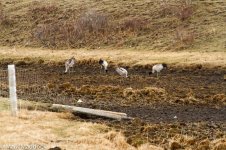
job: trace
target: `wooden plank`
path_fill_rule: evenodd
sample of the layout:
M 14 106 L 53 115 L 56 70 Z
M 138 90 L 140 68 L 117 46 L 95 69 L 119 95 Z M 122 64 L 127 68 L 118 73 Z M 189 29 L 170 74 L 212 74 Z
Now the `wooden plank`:
M 93 115 L 109 118 L 120 120 L 125 119 L 133 119 L 129 117 L 128 118 L 126 113 L 116 112 L 109 111 L 97 109 L 92 109 L 88 108 L 78 107 L 66 105 L 57 104 L 53 104 L 52 107 L 53 108 L 62 108 L 68 110 L 70 110 L 74 112 L 78 112 L 80 113 Z

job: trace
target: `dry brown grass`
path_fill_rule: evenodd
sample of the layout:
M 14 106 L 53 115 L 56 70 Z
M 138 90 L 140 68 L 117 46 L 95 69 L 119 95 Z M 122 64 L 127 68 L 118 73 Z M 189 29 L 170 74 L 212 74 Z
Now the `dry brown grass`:
M 148 97 L 148 99 L 147 99 L 149 103 L 153 102 L 154 100 L 157 101 L 163 101 L 161 100 L 165 101 L 167 97 L 167 94 L 165 90 L 161 88 L 153 87 L 146 87 L 142 89 L 137 89 L 127 88 L 123 90 L 123 96 L 127 99 L 131 101 L 131 100 L 135 101 L 134 100 L 140 101 L 138 102 L 143 103 L 142 101 L 143 97 Z M 146 101 L 145 103 L 147 103 Z
M 126 143 L 124 136 L 119 133 L 113 131 L 109 131 L 115 136 L 110 140 L 108 137 L 109 132 L 104 132 L 110 129 L 104 125 L 89 123 L 79 122 L 75 120 L 74 121 L 66 119 L 72 117 L 68 114 L 62 114 L 46 112 L 30 111 L 22 110 L 18 118 L 14 118 L 9 116 L 8 112 L 0 112 L 1 130 L 0 145 L 7 144 L 37 144 L 42 145 L 47 148 L 58 146 L 64 149 L 122 149 L 134 149 Z
M 0 131 L 1 135 L 0 140 L 0 145 L 29 145 L 33 144 L 45 146 L 45 149 L 53 147 L 60 147 L 63 149 L 70 149 L 97 150 L 101 149 L 106 150 L 110 149 L 115 150 L 136 150 L 136 148 L 131 146 L 126 142 L 126 138 L 121 133 L 117 132 L 110 128 L 105 125 L 98 124 L 94 123 L 83 122 L 77 121 L 75 116 L 70 113 L 60 113 L 36 111 L 29 111 L 25 109 L 21 109 L 18 117 L 11 117 L 9 110 L 9 104 L 8 99 L 1 98 L 0 105 Z M 154 149 L 156 148 L 160 150 L 162 148 L 148 144 L 144 144 L 146 145 L 142 145 L 137 149 L 141 150 L 145 150 L 147 148 Z
M 226 95 L 224 94 L 217 94 L 212 96 L 212 101 L 216 103 L 219 102 L 223 102 L 221 103 L 226 104 Z
M 225 31 L 224 27 L 225 21 L 225 2 L 221 1 L 200 1 L 180 0 L 146 0 L 142 1 L 138 0 L 128 1 L 109 0 L 101 1 L 91 0 L 87 1 L 79 0 L 76 1 L 72 0 L 57 1 L 51 0 L 40 1 L 28 0 L 13 1 L 9 0 L 5 0 L 1 2 L 4 6 L 4 13 L 7 14 L 7 19 L 0 29 L 0 44 L 11 46 L 15 45 L 37 47 L 42 46 L 52 48 L 57 48 L 68 47 L 73 48 L 84 47 L 88 48 L 109 47 L 135 47 L 148 48 L 152 50 L 179 50 L 193 48 L 195 52 L 204 49 L 207 51 L 225 51 Z M 172 40 L 175 34 L 175 29 L 181 25 L 188 27 L 192 33 L 197 33 L 196 40 L 192 41 L 191 35 L 188 40 L 193 42 L 185 46 L 176 46 L 172 44 Z M 89 13 L 90 11 L 95 13 Z
M 185 135 L 177 134 L 179 135 L 175 135 L 172 139 L 169 140 L 169 146 L 170 150 L 181 149 L 179 148 L 186 149 L 191 149 L 204 150 L 208 149 L 215 150 L 224 150 L 226 147 L 226 140 L 225 138 L 217 139 L 211 141 L 208 139 L 203 140 L 198 143 L 197 142 L 195 137 L 193 137 Z
M 115 63 L 122 63 L 130 65 L 142 65 L 158 63 L 162 63 L 164 62 L 169 64 L 172 66 L 177 66 L 188 65 L 186 66 L 197 64 L 201 64 L 205 67 L 226 67 L 226 52 L 191 52 L 193 51 L 187 52 L 184 51 L 180 52 L 163 52 L 143 50 L 138 51 L 133 49 L 102 49 L 94 50 L 78 49 L 58 50 L 38 49 L 40 48 L 35 49 L 23 48 L 16 47 L 12 48 L 4 47 L 0 47 L 0 53 L 1 59 L 10 59 L 11 63 L 13 59 L 23 59 L 26 61 L 37 61 L 44 60 L 45 63 L 49 62 L 58 62 L 63 61 L 71 57 L 71 56 L 75 56 L 79 61 L 91 59 L 98 60 L 102 58 L 106 59 L 107 61 L 111 61 Z

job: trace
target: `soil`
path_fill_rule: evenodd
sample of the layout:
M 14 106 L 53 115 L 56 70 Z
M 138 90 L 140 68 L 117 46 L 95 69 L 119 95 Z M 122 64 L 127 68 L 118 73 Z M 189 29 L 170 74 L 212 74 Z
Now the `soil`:
M 218 137 L 224 137 L 226 132 L 226 83 L 224 80 L 225 70 L 218 68 L 205 68 L 198 66 L 193 66 L 181 68 L 170 67 L 166 70 L 162 71 L 159 78 L 154 75 L 148 75 L 151 66 L 136 66 L 132 67 L 123 65 L 122 66 L 128 69 L 129 78 L 123 78 L 114 71 L 113 67 L 109 68 L 107 75 L 100 67 L 96 61 L 89 60 L 77 63 L 70 73 L 64 74 L 64 63 L 42 64 L 44 63 L 17 65 L 16 71 L 17 77 L 17 86 L 18 98 L 51 103 L 58 103 L 100 109 L 123 112 L 127 113 L 131 117 L 135 118 L 135 120 L 121 122 L 94 117 L 85 117 L 80 116 L 80 120 L 91 121 L 101 123 L 105 123 L 125 133 L 128 138 L 128 142 L 133 145 L 139 145 L 146 141 L 163 145 L 167 143 L 161 140 L 166 136 L 171 137 L 184 131 L 183 133 L 196 137 L 198 141 L 207 137 L 211 138 Z M 4 82 L 7 77 L 2 70 L 0 71 L 1 85 L 1 96 L 7 96 L 7 82 Z M 1 64 L 1 69 L 5 68 L 5 64 Z M 84 103 L 76 103 L 80 99 Z M 145 139 L 147 135 L 150 139 Z M 162 136 L 158 137 L 159 133 Z

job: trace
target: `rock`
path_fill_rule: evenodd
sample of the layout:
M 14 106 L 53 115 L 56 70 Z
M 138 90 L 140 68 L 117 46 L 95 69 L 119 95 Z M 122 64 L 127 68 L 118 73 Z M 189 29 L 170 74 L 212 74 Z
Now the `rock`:
M 52 148 L 47 149 L 49 150 L 63 150 L 61 148 L 56 146 L 57 147 Z

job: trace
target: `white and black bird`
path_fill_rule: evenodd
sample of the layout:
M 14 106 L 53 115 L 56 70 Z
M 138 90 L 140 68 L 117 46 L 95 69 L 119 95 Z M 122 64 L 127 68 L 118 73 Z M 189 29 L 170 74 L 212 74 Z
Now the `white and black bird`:
M 118 74 L 123 77 L 127 78 L 128 76 L 128 71 L 125 69 L 121 67 L 116 67 L 116 69 L 115 69 Z
M 152 71 L 148 73 L 150 74 L 148 75 L 153 74 L 156 72 L 157 74 L 157 78 L 159 74 L 164 68 L 167 68 L 167 64 L 163 63 L 164 64 L 157 64 L 152 67 Z
M 74 67 L 76 61 L 74 57 L 73 55 L 73 57 L 67 60 L 66 59 L 65 66 L 65 73 L 70 72 L 70 68 Z
M 100 66 L 101 64 L 101 69 L 104 68 L 104 69 L 107 74 L 108 70 L 108 62 L 106 60 L 100 59 L 99 62 Z

